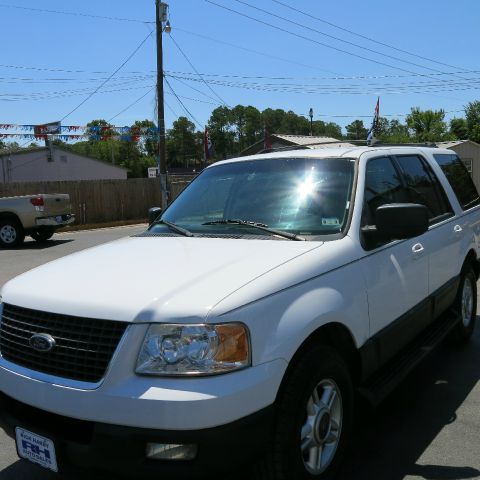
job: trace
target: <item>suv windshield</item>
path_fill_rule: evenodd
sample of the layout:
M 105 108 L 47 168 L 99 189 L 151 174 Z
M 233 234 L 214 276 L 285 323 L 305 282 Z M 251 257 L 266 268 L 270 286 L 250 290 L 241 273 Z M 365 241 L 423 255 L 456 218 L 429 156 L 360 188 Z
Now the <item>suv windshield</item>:
M 264 229 L 255 228 L 255 224 L 273 229 L 298 235 L 329 235 L 341 232 L 347 219 L 354 174 L 354 161 L 347 159 L 280 158 L 282 159 L 266 159 L 223 164 L 209 168 L 193 181 L 163 215 L 162 219 L 189 230 L 194 233 L 217 234 L 273 235 Z M 161 224 L 151 226 L 151 231 L 160 231 L 166 227 Z

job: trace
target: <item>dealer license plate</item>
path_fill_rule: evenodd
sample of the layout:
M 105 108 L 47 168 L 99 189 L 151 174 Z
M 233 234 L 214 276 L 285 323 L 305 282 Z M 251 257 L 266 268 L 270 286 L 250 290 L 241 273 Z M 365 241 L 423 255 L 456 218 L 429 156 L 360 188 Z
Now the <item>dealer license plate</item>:
M 43 467 L 58 473 L 55 449 L 53 441 L 41 436 L 18 427 L 16 429 L 16 440 L 18 455 L 22 458 L 26 459 Z

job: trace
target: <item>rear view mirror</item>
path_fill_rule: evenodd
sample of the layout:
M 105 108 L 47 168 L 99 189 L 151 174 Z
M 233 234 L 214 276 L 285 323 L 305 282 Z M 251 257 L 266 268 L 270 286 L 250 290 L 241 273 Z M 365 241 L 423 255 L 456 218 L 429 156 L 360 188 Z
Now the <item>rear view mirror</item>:
M 426 232 L 429 227 L 429 216 L 426 206 L 418 204 L 399 204 L 386 204 L 378 207 L 375 213 L 376 229 L 378 236 L 384 239 L 406 239 L 418 236 Z
M 148 210 L 148 217 L 149 225 L 151 225 L 162 213 L 162 208 L 158 207 L 153 207 Z

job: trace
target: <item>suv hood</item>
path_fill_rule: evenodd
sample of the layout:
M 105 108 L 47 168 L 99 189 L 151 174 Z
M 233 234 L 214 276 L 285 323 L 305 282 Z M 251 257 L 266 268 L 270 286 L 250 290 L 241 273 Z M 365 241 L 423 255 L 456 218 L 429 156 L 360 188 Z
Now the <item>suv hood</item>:
M 33 309 L 76 316 L 132 322 L 172 322 L 203 321 L 213 307 L 224 298 L 251 281 L 279 266 L 322 245 L 318 242 L 259 240 L 210 239 L 175 237 L 160 238 L 132 237 L 83 251 L 49 263 L 19 276 L 6 284 L 2 290 L 3 302 Z

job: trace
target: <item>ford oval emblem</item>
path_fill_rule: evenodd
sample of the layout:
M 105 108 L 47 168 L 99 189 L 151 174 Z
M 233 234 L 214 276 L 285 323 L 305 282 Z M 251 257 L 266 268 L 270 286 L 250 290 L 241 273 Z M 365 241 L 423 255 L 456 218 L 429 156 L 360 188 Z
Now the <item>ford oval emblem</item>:
M 38 352 L 45 353 L 51 351 L 56 345 L 55 339 L 51 335 L 45 334 L 35 334 L 30 338 L 29 342 L 31 347 Z

